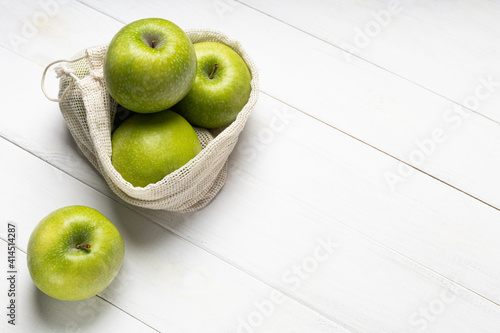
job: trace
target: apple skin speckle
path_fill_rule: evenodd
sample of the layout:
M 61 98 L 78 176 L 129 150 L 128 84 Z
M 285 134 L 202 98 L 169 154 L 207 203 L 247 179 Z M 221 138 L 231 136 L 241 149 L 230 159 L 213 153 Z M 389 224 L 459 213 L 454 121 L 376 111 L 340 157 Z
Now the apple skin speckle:
M 112 134 L 112 155 L 111 160 L 113 165 L 123 178 L 136 187 L 144 187 L 149 184 L 158 182 L 170 173 L 181 167 L 197 155 L 201 150 L 201 145 L 194 129 L 183 117 L 172 111 L 167 110 L 152 114 L 135 114 L 123 122 Z
M 206 128 L 217 128 L 228 125 L 235 120 L 238 114 L 248 101 L 251 90 L 251 75 L 245 62 L 233 49 L 221 43 L 213 42 L 194 43 L 198 64 L 196 78 L 193 87 L 185 97 L 171 109 L 180 114 L 194 126 Z M 218 66 L 212 77 L 209 76 L 214 70 L 215 63 Z
M 30 235 L 27 251 L 27 263 L 30 276 L 37 287 L 46 294 L 59 300 L 72 301 L 87 299 L 103 291 L 113 280 L 118 273 L 123 263 L 125 252 L 124 243 L 119 231 L 105 216 L 95 209 L 84 206 L 66 206 L 53 211 L 40 221 Z M 78 244 L 89 244 L 91 248 L 77 249 Z
M 182 99 L 190 91 L 195 79 L 197 66 L 196 55 L 192 43 L 184 32 L 175 24 L 167 20 L 154 18 L 137 20 L 125 26 L 114 36 L 108 47 L 104 63 L 104 75 L 106 86 L 111 96 L 120 104 L 130 110 L 141 113 L 149 113 L 158 112 L 169 108 Z M 153 38 L 157 40 L 155 49 L 148 44 Z

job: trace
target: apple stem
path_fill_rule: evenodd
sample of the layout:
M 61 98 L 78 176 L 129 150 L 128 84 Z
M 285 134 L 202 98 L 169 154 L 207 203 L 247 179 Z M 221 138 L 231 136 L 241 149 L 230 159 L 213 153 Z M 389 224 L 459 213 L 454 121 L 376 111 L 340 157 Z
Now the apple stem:
M 154 38 L 153 38 L 151 42 L 151 47 L 154 48 L 155 48 L 157 40 Z
M 80 244 L 76 246 L 77 249 L 86 248 L 86 249 L 90 249 L 91 247 L 91 245 L 89 244 Z
M 214 64 L 214 67 L 212 71 L 209 76 L 210 79 L 213 79 L 213 77 L 218 67 L 218 64 Z

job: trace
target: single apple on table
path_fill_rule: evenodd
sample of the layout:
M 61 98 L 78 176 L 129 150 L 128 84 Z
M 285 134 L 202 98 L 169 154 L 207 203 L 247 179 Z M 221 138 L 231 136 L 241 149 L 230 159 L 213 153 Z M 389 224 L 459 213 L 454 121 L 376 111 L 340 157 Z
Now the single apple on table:
M 186 34 L 176 25 L 168 20 L 157 18 L 140 19 L 127 25 L 114 36 L 109 45 L 105 56 L 104 67 L 104 75 L 106 86 L 111 96 L 120 104 L 126 108 L 136 112 L 145 113 L 158 112 L 169 108 L 183 98 L 191 88 L 195 79 L 197 62 L 193 46 Z
M 172 172 L 183 166 L 198 154 L 201 150 L 201 145 L 196 133 L 193 128 L 183 117 L 172 111 L 166 110 L 152 114 L 133 114 L 122 123 L 112 134 L 112 153 L 111 160 L 114 167 L 126 181 L 137 187 L 144 187 L 152 183 L 156 183 Z
M 117 228 L 103 215 L 98 211 L 92 208 L 84 206 L 67 206 L 54 211 L 41 220 L 31 234 L 28 245 L 27 256 L 28 268 L 32 279 L 37 287 L 47 295 L 60 300 L 80 300 L 92 297 L 103 291 L 113 280 L 121 268 L 124 257 L 124 242 Z
M 221 43 L 215 42 L 203 42 L 194 44 L 194 48 L 197 56 L 198 66 L 195 82 L 188 94 L 178 103 L 172 109 L 180 114 L 194 126 L 206 128 L 216 128 L 228 125 L 233 122 L 248 100 L 251 92 L 251 75 L 245 62 L 233 49 Z

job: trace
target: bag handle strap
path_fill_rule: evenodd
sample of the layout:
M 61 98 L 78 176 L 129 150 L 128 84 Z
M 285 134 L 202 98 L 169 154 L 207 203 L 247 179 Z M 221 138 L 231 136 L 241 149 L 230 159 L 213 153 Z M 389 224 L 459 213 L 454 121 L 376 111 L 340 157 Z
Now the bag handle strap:
M 47 93 L 45 89 L 45 78 L 49 68 L 58 63 L 64 62 L 67 63 L 74 63 L 84 59 L 88 57 L 88 54 L 81 57 L 73 60 L 58 60 L 51 63 L 46 67 L 42 75 L 41 86 L 42 91 L 46 98 L 51 101 L 58 102 L 62 101 L 66 95 L 73 86 L 75 81 L 79 80 L 75 74 L 74 69 L 63 66 L 59 66 L 54 69 L 56 72 L 57 78 L 64 76 L 62 75 L 67 75 L 72 77 L 71 81 L 67 88 L 65 89 L 60 98 L 51 98 Z

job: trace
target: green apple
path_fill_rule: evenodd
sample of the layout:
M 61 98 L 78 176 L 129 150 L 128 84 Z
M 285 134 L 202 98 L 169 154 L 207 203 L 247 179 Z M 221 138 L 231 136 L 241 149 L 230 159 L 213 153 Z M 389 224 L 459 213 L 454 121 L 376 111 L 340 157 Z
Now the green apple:
M 158 18 L 150 18 L 136 21 L 125 26 L 114 36 L 109 45 L 105 56 L 104 67 L 104 75 L 106 86 L 111 96 L 120 104 L 126 108 L 136 112 L 145 113 L 158 112 L 169 108 L 183 98 L 188 92 L 192 86 L 196 75 L 196 56 L 192 43 L 185 33 L 176 25 L 170 21 Z
M 92 208 L 84 206 L 67 206 L 54 211 L 41 220 L 31 234 L 28 245 L 27 256 L 28 268 L 32 279 L 37 287 L 47 295 L 60 300 L 82 300 L 96 295 L 104 290 L 114 279 L 121 267 L 124 257 L 124 245 L 122 237 L 116 227 L 103 215 L 98 211 Z
M 215 42 L 204 42 L 194 44 L 198 65 L 195 83 L 187 96 L 172 108 L 179 113 L 194 126 L 208 128 L 216 128 L 228 125 L 235 120 L 237 116 L 249 99 L 251 88 L 251 75 L 245 62 L 233 49 L 223 44 Z
M 144 187 L 149 184 L 158 182 L 170 173 L 181 167 L 197 155 L 201 150 L 200 142 L 194 129 L 183 117 L 172 111 L 166 110 L 161 112 L 152 114 L 133 114 L 122 123 L 112 134 L 112 155 L 111 160 L 113 165 L 126 181 L 137 187 Z

